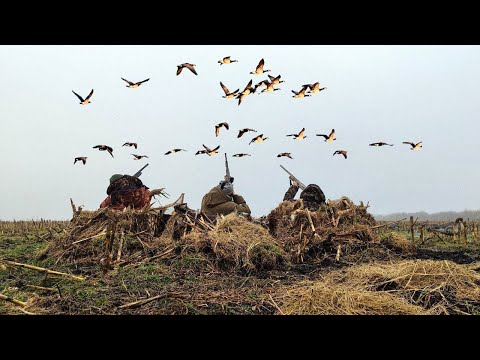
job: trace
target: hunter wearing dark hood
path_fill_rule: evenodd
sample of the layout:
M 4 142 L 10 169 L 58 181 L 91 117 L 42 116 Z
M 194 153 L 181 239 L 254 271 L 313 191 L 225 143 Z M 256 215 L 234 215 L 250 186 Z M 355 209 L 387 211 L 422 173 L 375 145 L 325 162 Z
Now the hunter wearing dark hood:
M 151 194 L 148 187 L 146 187 L 138 177 L 127 175 L 115 174 L 109 180 L 110 184 L 107 189 L 107 193 L 108 197 L 101 203 L 100 208 L 104 208 L 108 206 L 116 210 L 122 210 L 128 207 L 135 209 L 140 209 L 150 204 Z
M 323 204 L 325 204 L 326 199 L 324 193 L 318 185 L 314 184 L 310 184 L 300 193 L 300 199 L 302 199 L 305 207 L 312 211 L 316 211 Z M 290 187 L 287 191 L 284 196 L 283 201 L 295 201 L 294 198 L 298 191 L 299 187 L 298 183 L 294 180 L 290 178 Z

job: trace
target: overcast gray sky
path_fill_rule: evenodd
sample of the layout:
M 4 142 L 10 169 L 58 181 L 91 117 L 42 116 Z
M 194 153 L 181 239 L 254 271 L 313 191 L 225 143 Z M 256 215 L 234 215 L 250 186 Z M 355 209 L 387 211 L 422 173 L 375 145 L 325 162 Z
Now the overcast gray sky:
M 202 196 L 218 183 L 225 171 L 223 153 L 248 152 L 253 157 L 229 158 L 236 192 L 244 196 L 256 217 L 265 214 L 279 203 L 288 187 L 288 176 L 279 168 L 281 163 L 305 183 L 318 183 L 330 200 L 345 195 L 356 201 L 370 202 L 372 212 L 379 214 L 401 211 L 429 211 L 476 209 L 480 207 L 478 134 L 480 129 L 478 91 L 480 80 L 480 46 L 475 46 L 114 46 L 0 46 L 0 66 L 2 70 L 2 85 L 0 90 L 1 178 L 0 220 L 33 218 L 70 219 L 69 198 L 89 209 L 96 209 L 105 197 L 109 177 L 114 173 L 134 173 L 146 162 L 151 163 L 140 179 L 151 188 L 165 187 L 173 199 L 184 191 L 190 208 L 199 209 Z M 281 91 L 248 96 L 239 107 L 235 99 L 222 99 L 221 81 L 231 90 L 244 87 L 251 78 L 257 83 L 267 75 L 249 75 L 263 56 L 271 75 L 282 75 Z M 305 99 L 293 99 L 291 90 L 317 81 L 328 89 Z M 246 127 L 254 128 L 270 138 L 265 143 L 247 145 L 255 134 L 249 133 L 237 140 L 238 129 Z M 221 145 L 220 154 L 211 157 L 193 155 L 203 144 L 212 147 Z M 198 77 L 186 70 L 176 77 L 176 65 L 185 62 L 197 64 Z M 81 106 L 71 90 L 85 97 L 93 87 L 95 91 L 90 105 Z M 99 143 L 113 146 L 115 158 L 91 148 Z M 137 89 L 126 88 L 120 77 L 135 81 L 151 79 Z M 336 142 L 326 143 L 315 133 L 328 133 L 333 127 L 336 131 Z M 223 121 L 230 123 L 230 131 L 223 130 L 217 139 L 214 133 L 214 125 Z M 306 139 L 298 142 L 284 135 L 297 132 L 306 127 Z M 424 141 L 423 149 L 413 152 L 402 141 Z M 228 54 L 240 62 L 221 66 L 216 62 Z M 377 141 L 393 142 L 393 147 L 372 148 L 368 144 Z M 348 160 L 332 155 L 338 148 L 350 151 Z M 87 165 L 73 164 L 75 156 L 88 156 Z M 126 141 L 139 142 L 138 150 L 120 146 Z M 177 147 L 189 150 L 165 157 L 165 152 Z M 134 161 L 130 153 L 150 155 L 150 159 Z M 279 152 L 291 152 L 294 160 L 275 157 Z

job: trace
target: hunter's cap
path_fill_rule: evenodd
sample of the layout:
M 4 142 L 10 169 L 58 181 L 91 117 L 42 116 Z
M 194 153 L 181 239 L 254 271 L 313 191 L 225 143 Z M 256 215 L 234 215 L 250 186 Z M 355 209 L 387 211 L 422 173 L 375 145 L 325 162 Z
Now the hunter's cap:
M 109 182 L 110 180 L 110 184 L 111 184 L 117 180 L 123 177 L 125 175 L 119 174 L 115 174 L 111 176 Z

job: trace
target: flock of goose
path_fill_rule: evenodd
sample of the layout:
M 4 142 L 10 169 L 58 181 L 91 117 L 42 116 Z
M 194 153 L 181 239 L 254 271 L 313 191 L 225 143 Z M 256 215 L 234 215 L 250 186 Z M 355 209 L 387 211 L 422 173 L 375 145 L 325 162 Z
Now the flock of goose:
M 268 79 L 265 79 L 254 85 L 252 79 L 248 82 L 243 91 L 239 92 L 240 88 L 232 92 L 220 81 L 220 85 L 225 95 L 221 98 L 231 99 L 233 98 L 238 99 L 238 107 L 246 97 L 256 93 L 258 88 L 265 88 L 258 94 L 278 91 L 282 89 L 274 87 L 285 81 L 281 79 L 281 75 L 275 76 L 268 74 Z M 293 94 L 292 98 L 302 98 L 311 96 L 319 93 L 327 88 L 321 87 L 319 82 L 303 85 L 299 91 L 291 90 Z M 188 63 L 184 63 L 177 66 L 176 76 L 180 75 L 185 68 L 198 77 L 195 64 Z M 219 146 L 212 148 L 202 144 L 203 148 L 197 151 L 195 155 L 205 154 L 211 156 L 218 154 Z M 261 75 L 271 71 L 270 69 L 264 70 L 265 62 L 262 58 L 254 70 L 249 73 L 253 75 Z M 72 91 L 80 101 L 81 105 L 91 104 L 90 100 L 94 92 L 93 88 L 90 93 L 84 98 L 73 90 Z M 142 81 L 134 82 L 128 80 L 121 77 L 121 79 L 127 83 L 126 87 L 131 88 L 137 88 L 144 83 L 150 81 L 150 77 Z M 335 129 L 332 129 L 329 134 L 316 134 L 316 136 L 323 137 L 325 142 L 332 142 L 336 140 L 335 133 Z M 306 138 L 304 127 L 296 134 L 288 134 L 287 137 L 293 137 L 294 140 L 300 141 Z M 110 145 L 101 144 L 92 147 L 101 151 L 106 151 L 113 157 L 113 149 Z M 215 125 L 215 134 L 217 138 L 220 134 L 220 131 L 222 127 L 229 131 L 230 127 L 226 121 Z M 249 145 L 253 143 L 260 143 L 268 139 L 264 134 L 259 134 L 251 139 Z M 225 65 L 234 63 L 239 61 L 227 56 L 217 62 L 221 65 Z M 403 144 L 409 144 L 411 150 L 419 150 L 422 146 L 422 141 L 416 143 L 404 141 Z M 239 130 L 237 138 L 241 138 L 246 132 L 258 132 L 250 128 L 244 128 Z M 85 165 L 87 160 L 87 156 L 82 156 L 74 158 L 74 163 L 81 162 Z M 167 151 L 164 155 L 169 155 L 188 150 L 178 148 Z M 377 147 L 386 146 L 394 146 L 385 142 L 376 142 L 368 145 Z M 333 155 L 341 155 L 347 160 L 347 150 L 336 150 Z M 285 157 L 293 159 L 292 154 L 288 152 L 282 152 L 276 157 Z M 138 160 L 149 157 L 145 155 L 131 154 L 134 160 Z M 137 143 L 131 142 L 125 142 L 122 146 L 132 147 L 137 149 Z M 232 154 L 233 157 L 243 157 L 252 155 L 245 153 Z

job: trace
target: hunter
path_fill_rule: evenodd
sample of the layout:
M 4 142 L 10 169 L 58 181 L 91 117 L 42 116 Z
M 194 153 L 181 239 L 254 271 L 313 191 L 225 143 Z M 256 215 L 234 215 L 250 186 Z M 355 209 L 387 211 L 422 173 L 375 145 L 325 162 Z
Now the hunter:
M 138 177 L 128 175 L 114 174 L 110 179 L 110 184 L 107 189 L 107 193 L 108 197 L 100 204 L 100 208 L 104 208 L 108 206 L 112 209 L 118 210 L 122 210 L 128 207 L 135 209 L 141 209 L 150 204 L 152 194 L 149 190 Z
M 222 181 L 208 192 L 202 199 L 201 208 L 201 212 L 208 217 L 212 219 L 221 214 L 226 215 L 235 212 L 242 214 L 250 215 L 251 211 L 245 200 L 241 195 L 235 194 L 232 182 L 227 181 L 228 176 L 225 176 L 224 180 Z
M 326 199 L 324 193 L 318 185 L 314 184 L 310 184 L 301 192 L 300 197 L 303 201 L 304 206 L 311 211 L 317 211 L 322 204 L 325 204 Z M 290 186 L 284 196 L 283 201 L 295 201 L 294 198 L 299 188 L 299 184 L 290 176 Z

